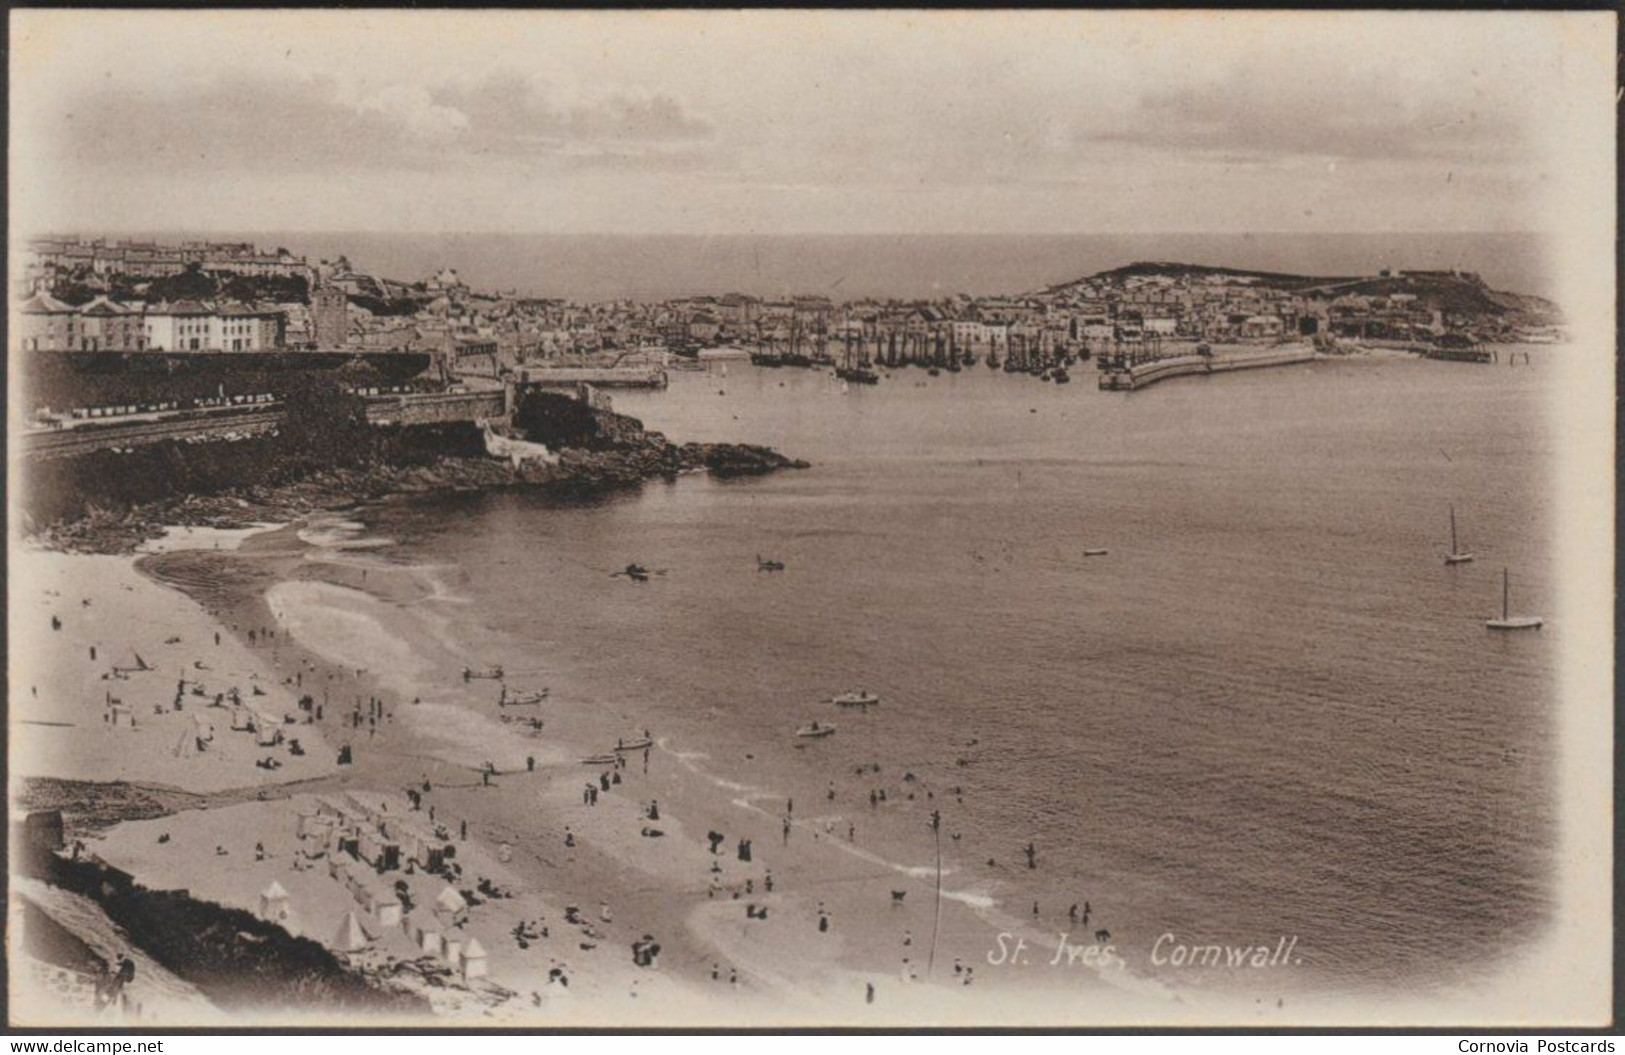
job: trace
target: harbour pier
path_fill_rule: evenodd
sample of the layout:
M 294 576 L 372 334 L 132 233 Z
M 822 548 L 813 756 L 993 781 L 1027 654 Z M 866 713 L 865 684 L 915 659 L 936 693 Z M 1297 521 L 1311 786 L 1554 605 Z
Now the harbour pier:
M 1104 390 L 1134 391 L 1172 377 L 1215 374 L 1244 370 L 1283 366 L 1313 361 L 1317 354 L 1310 348 L 1293 348 L 1245 355 L 1206 356 L 1198 354 L 1172 356 L 1120 367 L 1112 367 L 1102 371 L 1099 378 L 1099 387 Z

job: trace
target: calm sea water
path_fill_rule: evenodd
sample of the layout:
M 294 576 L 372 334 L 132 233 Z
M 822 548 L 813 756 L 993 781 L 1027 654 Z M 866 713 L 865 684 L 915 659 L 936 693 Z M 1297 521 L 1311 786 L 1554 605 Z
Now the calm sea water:
M 1383 268 L 1457 268 L 1480 272 L 1493 287 L 1526 293 L 1548 293 L 1542 241 L 1534 235 L 1510 233 L 1267 234 L 1003 235 L 800 235 L 652 236 L 499 234 L 390 234 L 363 232 L 209 232 L 207 236 L 283 247 L 319 260 L 344 255 L 361 270 L 405 281 L 418 281 L 450 266 L 475 288 L 586 301 L 625 298 L 649 300 L 735 291 L 756 295 L 823 294 L 834 298 L 939 298 L 962 292 L 981 295 L 1024 293 L 1137 261 L 1166 260 L 1320 275 L 1373 274 Z M 171 242 L 201 233 L 151 232 Z
M 1020 910 L 1030 898 L 1061 906 L 1086 899 L 1132 954 L 1166 931 L 1192 941 L 1265 942 L 1296 934 L 1304 967 L 1290 984 L 1411 989 L 1453 985 L 1498 964 L 1544 917 L 1553 833 L 1554 647 L 1564 627 L 1495 637 L 1481 623 L 1499 609 L 1501 566 L 1512 567 L 1517 610 L 1552 614 L 1545 475 L 1552 455 L 1542 407 L 1549 371 L 1538 355 L 1533 367 L 1357 360 L 1169 383 L 1129 396 L 1096 391 L 1089 368 L 1066 388 L 977 369 L 938 380 L 903 371 L 876 388 L 847 391 L 821 373 L 733 366 L 727 374 L 678 374 L 667 393 L 618 395 L 617 407 L 680 439 L 763 441 L 815 462 L 812 470 L 732 483 L 694 477 L 578 505 L 513 494 L 391 503 L 366 518 L 410 560 L 451 566 L 473 636 L 490 630 L 545 663 L 564 696 L 642 716 L 681 746 L 709 751 L 722 773 L 748 752 L 772 752 L 771 780 L 784 792 L 815 803 L 829 780 L 871 761 L 965 793 L 963 805 L 945 805 L 955 883 Z M 788 750 L 793 728 L 833 710 L 814 701 L 860 685 L 887 699 L 868 715 L 836 715 L 842 733 L 811 750 Z M 929 862 L 918 811 L 887 820 L 897 853 Z M 1450 502 L 1477 563 L 1444 568 Z M 607 576 L 632 560 L 666 571 L 643 587 Z M 1014 868 L 1028 839 L 1038 846 L 1041 869 Z M 756 554 L 786 561 L 783 574 L 758 573 Z

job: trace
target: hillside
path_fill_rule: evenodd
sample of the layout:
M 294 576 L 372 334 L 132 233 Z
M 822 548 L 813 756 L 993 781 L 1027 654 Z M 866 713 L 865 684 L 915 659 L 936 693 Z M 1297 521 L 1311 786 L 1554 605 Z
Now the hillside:
M 1048 288 L 1037 294 L 1041 298 L 1125 290 L 1148 280 L 1160 280 L 1162 285 L 1178 288 L 1220 286 L 1269 291 L 1305 300 L 1326 301 L 1342 298 L 1374 298 L 1411 297 L 1420 308 L 1441 313 L 1528 325 L 1547 325 L 1561 320 L 1558 306 L 1541 297 L 1491 289 L 1475 272 L 1404 269 L 1372 276 L 1312 276 L 1176 262 L 1144 261 L 1101 272 Z

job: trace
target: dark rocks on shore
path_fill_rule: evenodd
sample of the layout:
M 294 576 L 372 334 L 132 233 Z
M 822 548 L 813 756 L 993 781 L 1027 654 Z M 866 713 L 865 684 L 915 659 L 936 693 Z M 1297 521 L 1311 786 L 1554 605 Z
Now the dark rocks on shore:
M 705 471 L 721 477 L 753 476 L 808 465 L 762 446 L 734 444 L 674 444 L 658 432 L 645 431 L 637 420 L 600 411 L 599 418 L 609 423 L 589 446 L 560 448 L 558 465 L 527 461 L 516 467 L 507 461 L 464 454 L 470 445 L 451 444 L 459 453 L 396 464 L 386 456 L 378 455 L 359 465 L 316 470 L 293 482 L 228 489 L 214 494 L 183 494 L 121 508 L 87 505 L 83 515 L 60 520 L 32 532 L 49 548 L 78 552 L 127 553 L 170 526 L 240 528 L 268 522 L 281 523 L 324 510 L 343 508 L 395 494 L 468 491 L 512 487 L 538 488 L 562 494 L 584 494 L 632 486 L 647 480 Z M 176 443 L 173 456 L 184 459 L 192 449 Z

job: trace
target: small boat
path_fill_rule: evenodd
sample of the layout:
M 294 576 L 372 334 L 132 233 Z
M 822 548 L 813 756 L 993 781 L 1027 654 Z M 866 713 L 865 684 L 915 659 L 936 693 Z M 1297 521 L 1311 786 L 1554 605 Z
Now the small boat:
M 1509 570 L 1503 569 L 1503 603 L 1501 618 L 1487 620 L 1485 626 L 1490 629 L 1507 630 L 1540 629 L 1544 620 L 1536 616 L 1510 616 L 1509 611 Z
M 616 752 L 643 750 L 652 746 L 653 740 L 648 737 L 641 737 L 631 740 L 617 740 Z
M 834 696 L 828 702 L 845 707 L 866 707 L 880 703 L 881 699 L 877 696 L 866 691 L 850 692 Z
M 1457 537 L 1456 519 L 1453 504 L 1450 507 L 1451 543 L 1450 551 L 1445 558 L 1446 565 L 1452 565 L 1470 562 L 1474 561 L 1474 555 L 1469 552 L 1462 552 L 1458 544 Z
M 620 760 L 616 754 L 610 753 L 591 756 L 580 759 L 581 764 L 599 766 L 613 766 Z
M 836 731 L 835 726 L 828 724 L 823 725 L 814 720 L 810 725 L 797 729 L 796 736 L 800 738 L 823 738 L 833 735 Z
M 462 674 L 464 681 L 477 680 L 501 680 L 504 675 L 503 668 L 499 665 L 481 670 L 477 670 L 467 667 L 463 669 Z
M 781 571 L 785 569 L 785 564 L 781 561 L 769 559 L 764 559 L 759 555 L 757 555 L 758 571 Z
M 498 702 L 501 707 L 539 705 L 548 697 L 550 690 L 545 688 L 539 691 L 510 693 L 504 685 Z
M 650 574 L 649 570 L 645 567 L 635 563 L 629 563 L 620 574 L 635 581 L 642 582 L 648 581 Z
M 1092 548 L 1083 550 L 1083 556 L 1087 557 L 1100 556 L 1108 555 L 1108 549 L 1102 548 Z

